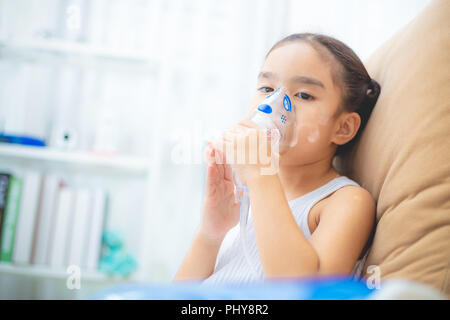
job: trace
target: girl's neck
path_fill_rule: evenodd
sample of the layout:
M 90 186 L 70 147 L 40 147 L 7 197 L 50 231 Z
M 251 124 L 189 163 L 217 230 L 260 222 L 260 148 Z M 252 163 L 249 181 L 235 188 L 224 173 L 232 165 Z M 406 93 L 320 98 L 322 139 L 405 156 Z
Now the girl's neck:
M 331 165 L 331 159 L 326 158 L 312 163 L 295 166 L 280 166 L 278 175 L 286 195 L 288 201 L 295 199 L 318 188 L 335 178 L 341 176 Z

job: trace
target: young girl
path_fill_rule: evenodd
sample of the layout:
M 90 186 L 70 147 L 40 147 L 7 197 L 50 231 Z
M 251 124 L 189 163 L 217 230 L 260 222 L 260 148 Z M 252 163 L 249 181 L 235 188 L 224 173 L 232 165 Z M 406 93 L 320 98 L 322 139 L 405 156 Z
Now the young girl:
M 257 90 L 252 101 L 250 111 L 260 104 L 267 95 L 280 87 L 286 88 L 296 110 L 297 128 L 297 144 L 280 155 L 278 173 L 271 175 L 261 175 L 262 163 L 244 164 L 233 166 L 239 178 L 249 189 L 251 209 L 246 232 L 248 256 L 244 255 L 242 243 L 239 239 L 239 204 L 234 201 L 234 186 L 230 164 L 216 163 L 217 154 L 225 158 L 224 149 L 210 143 L 207 152 L 208 165 L 202 221 L 191 246 L 174 280 L 202 280 L 206 283 L 238 282 L 242 283 L 267 279 L 294 278 L 336 274 L 360 276 L 364 256 L 374 224 L 375 202 L 370 193 L 348 178 L 340 175 L 332 166 L 334 156 L 345 152 L 358 137 L 366 124 L 379 95 L 380 85 L 370 77 L 361 61 L 351 49 L 341 42 L 325 35 L 305 33 L 288 36 L 274 45 L 267 55 L 258 78 Z M 257 126 L 249 120 L 243 120 L 223 134 L 223 143 L 236 149 L 236 136 L 251 138 Z

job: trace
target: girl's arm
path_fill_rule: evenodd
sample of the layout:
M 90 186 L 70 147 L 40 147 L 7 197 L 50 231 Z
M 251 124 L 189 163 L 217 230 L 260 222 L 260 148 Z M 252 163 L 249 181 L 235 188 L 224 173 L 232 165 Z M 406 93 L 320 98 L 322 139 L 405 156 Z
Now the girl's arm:
M 199 230 L 196 235 L 191 246 L 185 258 L 174 279 L 174 281 L 183 280 L 194 280 L 205 279 L 213 273 L 217 254 L 223 239 L 210 239 Z
M 235 203 L 234 183 L 232 177 L 231 166 L 225 163 L 225 157 L 221 151 L 213 148 L 211 143 L 205 152 L 206 160 L 208 164 L 207 169 L 205 188 L 205 197 L 203 205 L 202 219 L 200 227 L 186 256 L 174 280 L 200 280 L 209 277 L 213 272 L 219 248 L 226 234 L 239 220 L 239 203 Z
M 317 274 L 346 274 L 350 273 L 358 258 L 370 234 L 373 223 L 375 203 L 370 194 L 364 189 L 354 186 L 339 189 L 331 196 L 328 204 L 320 214 L 320 221 L 309 241 L 304 237 L 291 212 L 279 179 L 277 175 L 258 175 L 247 181 L 250 191 L 250 195 L 256 240 L 260 257 L 266 277 L 296 277 Z
M 296 277 L 300 275 L 314 274 L 318 272 L 319 268 L 319 256 L 313 247 L 303 235 L 296 223 L 284 194 L 281 184 L 277 175 L 262 175 L 247 181 L 250 192 L 251 205 L 257 245 L 264 273 L 267 278 L 276 277 Z

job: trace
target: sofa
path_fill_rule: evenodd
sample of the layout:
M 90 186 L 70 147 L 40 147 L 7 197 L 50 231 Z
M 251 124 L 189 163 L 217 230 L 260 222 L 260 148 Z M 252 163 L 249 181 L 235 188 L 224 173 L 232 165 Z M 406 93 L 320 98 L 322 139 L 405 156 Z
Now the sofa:
M 431 286 L 439 291 L 448 298 L 450 294 L 449 269 L 450 261 L 450 0 L 433 0 L 420 14 L 373 53 L 365 63 L 368 73 L 381 84 L 381 93 L 365 129 L 352 150 L 344 156 L 334 159 L 337 170 L 356 181 L 370 192 L 377 202 L 376 215 L 376 227 L 363 271 L 364 278 L 372 277 L 376 266 L 382 281 L 395 278 L 406 279 Z

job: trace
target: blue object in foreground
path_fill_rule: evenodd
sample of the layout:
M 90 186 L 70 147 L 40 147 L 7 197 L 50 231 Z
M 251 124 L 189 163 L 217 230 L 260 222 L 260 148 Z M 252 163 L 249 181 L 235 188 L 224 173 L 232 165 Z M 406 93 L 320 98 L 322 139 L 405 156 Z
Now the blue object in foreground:
M 343 277 L 312 278 L 300 280 L 291 280 L 269 281 L 244 285 L 240 284 L 230 284 L 217 286 L 206 285 L 196 282 L 191 282 L 167 284 L 129 284 L 114 286 L 93 296 L 92 299 L 166 300 L 166 299 L 175 300 L 356 300 L 367 299 L 374 290 L 368 288 L 365 282 L 351 278 Z

